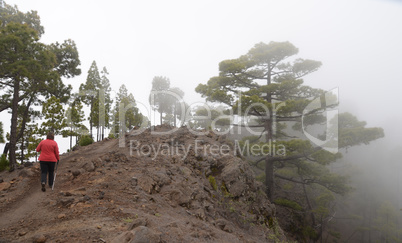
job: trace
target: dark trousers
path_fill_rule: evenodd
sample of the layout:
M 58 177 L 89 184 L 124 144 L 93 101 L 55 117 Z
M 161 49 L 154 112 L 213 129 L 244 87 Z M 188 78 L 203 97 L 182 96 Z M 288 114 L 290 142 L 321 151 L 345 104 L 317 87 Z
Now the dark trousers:
M 54 175 L 54 171 L 56 163 L 57 162 L 52 162 L 40 161 L 41 175 L 41 183 L 45 183 L 46 184 L 47 175 L 49 175 L 48 180 L 49 187 L 53 185 Z

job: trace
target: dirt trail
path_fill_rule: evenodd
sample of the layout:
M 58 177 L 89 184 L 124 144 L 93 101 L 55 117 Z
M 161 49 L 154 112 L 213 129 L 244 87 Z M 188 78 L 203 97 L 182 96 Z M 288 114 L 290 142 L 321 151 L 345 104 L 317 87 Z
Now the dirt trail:
M 1 212 L 0 215 L 1 220 L 0 223 L 0 228 L 6 227 L 8 225 L 12 225 L 18 222 L 27 218 L 33 218 L 35 210 L 37 205 L 43 204 L 46 194 L 40 191 L 39 181 L 37 181 L 38 186 L 34 187 L 21 199 L 15 203 L 10 206 L 7 210 Z

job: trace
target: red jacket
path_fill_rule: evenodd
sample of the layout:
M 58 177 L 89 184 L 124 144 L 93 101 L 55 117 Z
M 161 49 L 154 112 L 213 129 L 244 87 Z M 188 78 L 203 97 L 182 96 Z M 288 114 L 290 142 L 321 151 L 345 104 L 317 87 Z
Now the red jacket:
M 59 151 L 57 143 L 54 140 L 48 139 L 41 141 L 36 149 L 37 152 L 41 152 L 39 157 L 39 161 L 56 162 L 60 159 L 59 155 Z

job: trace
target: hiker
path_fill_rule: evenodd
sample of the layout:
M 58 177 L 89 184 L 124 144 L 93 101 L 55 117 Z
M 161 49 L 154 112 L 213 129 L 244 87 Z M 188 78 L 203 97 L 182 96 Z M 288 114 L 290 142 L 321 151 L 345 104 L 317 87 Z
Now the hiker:
M 41 172 L 41 179 L 42 191 L 45 192 L 46 190 L 45 186 L 46 184 L 47 174 L 48 176 L 48 183 L 50 188 L 52 187 L 54 178 L 53 179 L 55 166 L 59 159 L 59 151 L 57 143 L 54 140 L 54 133 L 50 131 L 47 135 L 47 139 L 41 141 L 36 149 L 37 152 L 41 152 L 39 157 Z

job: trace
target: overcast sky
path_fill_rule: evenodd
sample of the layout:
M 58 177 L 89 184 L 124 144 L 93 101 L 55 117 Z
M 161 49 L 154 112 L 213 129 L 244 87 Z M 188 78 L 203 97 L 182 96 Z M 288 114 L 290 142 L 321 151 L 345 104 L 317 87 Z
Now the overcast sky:
M 209 78 L 218 74 L 218 62 L 227 59 L 236 58 L 244 54 L 258 42 L 289 41 L 299 48 L 299 57 L 323 61 L 322 69 L 305 78 L 305 83 L 314 87 L 329 90 L 338 86 L 342 110 L 353 111 L 359 119 L 367 121 L 370 126 L 381 126 L 386 123 L 401 125 L 402 85 L 400 72 L 402 68 L 402 1 L 380 0 L 350 0 L 324 1 L 320 0 L 242 1 L 135 1 L 72 0 L 68 1 L 42 0 L 6 0 L 7 4 L 17 5 L 21 11 L 38 10 L 45 32 L 41 40 L 45 43 L 61 42 L 70 38 L 76 42 L 81 60 L 82 75 L 66 82 L 73 85 L 75 92 L 86 79 L 87 72 L 94 59 L 100 70 L 106 65 L 113 90 L 117 91 L 121 84 L 125 84 L 138 102 L 148 105 L 148 96 L 151 89 L 151 82 L 154 76 L 165 76 L 169 78 L 172 86 L 177 86 L 185 92 L 185 100 L 190 103 L 203 100 L 193 89 L 200 83 L 206 83 Z M 390 136 L 402 135 L 399 127 Z M 4 128 L 9 132 L 9 123 Z

